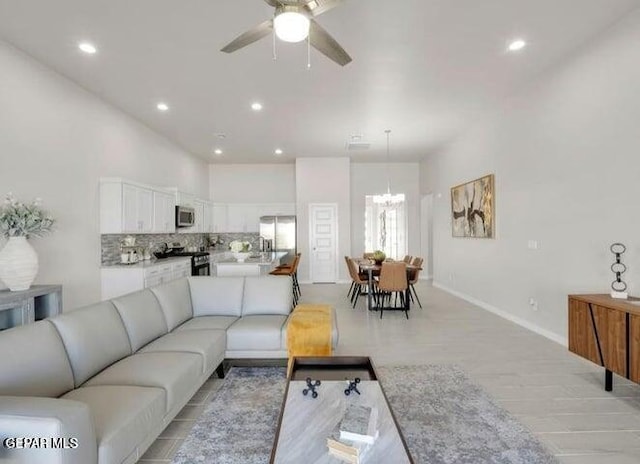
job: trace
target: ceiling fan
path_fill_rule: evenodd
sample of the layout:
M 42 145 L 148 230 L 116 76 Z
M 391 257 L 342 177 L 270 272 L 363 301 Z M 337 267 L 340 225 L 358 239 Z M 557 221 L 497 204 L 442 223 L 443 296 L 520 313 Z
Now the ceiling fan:
M 331 35 L 316 22 L 315 18 L 341 4 L 343 0 L 263 0 L 268 4 L 275 8 L 274 17 L 261 23 L 252 29 L 242 34 L 221 49 L 222 52 L 231 53 L 253 43 L 275 31 L 276 36 L 285 42 L 300 42 L 308 37 L 310 45 L 338 64 L 344 66 L 353 60 Z

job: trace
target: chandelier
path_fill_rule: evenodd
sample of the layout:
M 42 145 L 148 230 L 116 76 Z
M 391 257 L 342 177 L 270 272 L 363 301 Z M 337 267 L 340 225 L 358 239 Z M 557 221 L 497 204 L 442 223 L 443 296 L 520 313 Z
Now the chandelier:
M 387 175 L 387 193 L 380 195 L 373 195 L 373 202 L 380 205 L 384 206 L 389 207 L 395 206 L 405 201 L 405 194 L 397 194 L 393 195 L 390 190 L 389 169 L 390 137 L 391 129 L 385 130 L 387 147 L 386 149 Z

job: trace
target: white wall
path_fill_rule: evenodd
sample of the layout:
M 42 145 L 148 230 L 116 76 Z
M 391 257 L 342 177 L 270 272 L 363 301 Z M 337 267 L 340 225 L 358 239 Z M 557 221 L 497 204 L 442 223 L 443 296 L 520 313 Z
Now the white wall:
M 298 251 L 302 254 L 298 274 L 300 281 L 308 281 L 310 265 L 309 232 L 309 216 L 308 212 L 310 203 L 336 203 L 338 207 L 338 258 L 339 280 L 349 280 L 348 273 L 344 264 L 344 255 L 351 256 L 351 233 L 350 229 L 351 217 L 350 188 L 350 158 L 297 158 L 296 163 L 296 198 L 298 235 L 297 233 Z
M 295 164 L 213 164 L 209 168 L 210 197 L 213 201 L 227 203 L 294 203 L 296 198 L 295 175 Z
M 442 153 L 431 157 L 421 166 L 422 192 L 434 192 L 434 214 L 435 282 L 487 304 L 560 339 L 567 338 L 567 293 L 608 293 L 613 276 L 609 268 L 614 259 L 608 247 L 614 241 L 626 243 L 628 251 L 623 258 L 630 270 L 624 275 L 632 293 L 640 294 L 640 216 L 637 209 L 640 196 L 640 93 L 637 86 L 640 81 L 640 15 L 639 11 L 540 78 L 502 110 L 474 127 Z M 488 173 L 495 173 L 497 234 L 495 239 L 452 239 L 451 234 L 449 188 Z M 528 303 L 531 296 L 539 302 L 539 311 L 533 311 Z M 539 240 L 539 250 L 527 249 L 528 240 Z
M 9 45 L 0 40 L 0 167 L 0 195 L 10 191 L 24 202 L 40 196 L 57 221 L 55 232 L 49 236 L 31 241 L 39 254 L 40 271 L 35 283 L 58 283 L 63 285 L 63 299 L 65 310 L 100 300 L 100 239 L 98 225 L 98 179 L 102 176 L 117 176 L 151 184 L 173 186 L 204 196 L 208 194 L 208 172 L 206 164 L 183 151 L 132 118 L 105 103 L 53 71 L 41 65 Z
M 372 250 L 364 250 L 364 219 L 365 195 L 385 194 L 387 190 L 387 180 L 389 178 L 391 193 L 405 193 L 407 202 L 408 232 L 408 253 L 414 255 L 420 255 L 420 221 L 419 174 L 419 163 L 352 163 L 351 168 L 351 210 L 352 214 L 351 225 L 351 248 L 353 256 L 361 256 L 363 252 Z

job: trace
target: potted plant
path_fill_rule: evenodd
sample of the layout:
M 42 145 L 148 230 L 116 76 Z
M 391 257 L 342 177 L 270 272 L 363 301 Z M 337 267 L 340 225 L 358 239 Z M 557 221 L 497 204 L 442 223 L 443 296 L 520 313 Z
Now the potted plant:
M 381 250 L 375 250 L 373 254 L 373 259 L 376 265 L 381 265 L 382 263 L 386 258 L 386 254 Z
M 251 244 L 247 241 L 243 241 L 235 240 L 229 243 L 229 247 L 235 259 L 239 262 L 245 262 L 246 258 L 250 256 Z
M 0 279 L 13 291 L 27 290 L 33 282 L 38 271 L 39 266 L 36 252 L 26 239 L 32 237 L 40 237 L 50 232 L 55 221 L 46 211 L 41 208 L 41 201 L 38 197 L 30 204 L 23 203 L 16 200 L 11 193 L 8 193 L 4 203 L 0 208 L 0 234 L 8 239 L 6 244 L 0 252 Z

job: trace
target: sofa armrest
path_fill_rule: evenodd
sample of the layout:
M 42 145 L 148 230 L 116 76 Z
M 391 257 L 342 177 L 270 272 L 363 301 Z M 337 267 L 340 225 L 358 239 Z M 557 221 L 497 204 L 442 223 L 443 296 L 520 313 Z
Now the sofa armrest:
M 89 407 L 81 402 L 57 398 L 0 396 L 0 462 L 17 463 L 27 463 L 42 462 L 60 464 L 97 464 L 97 442 Z

